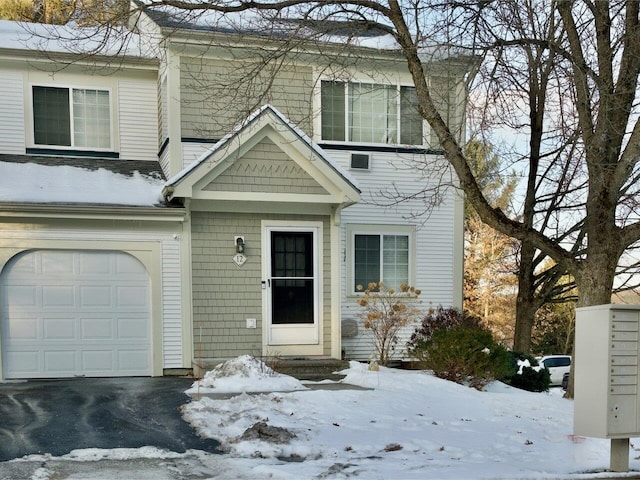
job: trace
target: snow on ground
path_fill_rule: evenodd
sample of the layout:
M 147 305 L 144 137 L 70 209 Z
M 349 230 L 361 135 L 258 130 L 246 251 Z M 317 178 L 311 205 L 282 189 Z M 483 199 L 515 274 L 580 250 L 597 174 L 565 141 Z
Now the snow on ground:
M 279 374 L 263 362 L 248 355 L 244 355 L 217 365 L 213 370 L 206 372 L 204 378 L 195 382 L 190 389 L 185 392 L 188 394 L 225 393 L 256 392 L 273 392 L 303 390 L 307 388 L 299 381 L 291 376 Z
M 183 416 L 204 436 L 217 439 L 228 452 L 225 461 L 247 469 L 244 478 L 341 478 L 354 477 L 372 479 L 490 479 L 589 478 L 585 473 L 605 470 L 609 463 L 609 440 L 577 438 L 572 435 L 573 402 L 562 398 L 559 389 L 548 393 L 534 393 L 518 390 L 495 381 L 482 391 L 439 379 L 423 371 L 407 371 L 382 368 L 377 372 L 368 370 L 367 365 L 352 362 L 343 382 L 366 387 L 373 390 L 310 390 L 287 393 L 245 394 L 225 400 L 204 397 L 185 406 Z M 241 438 L 246 429 L 259 422 L 285 429 L 297 435 L 289 444 Z M 226 372 L 224 392 L 230 391 L 234 376 Z M 240 391 L 244 391 L 247 379 L 245 373 L 237 376 Z M 640 460 L 632 458 L 631 469 L 640 469 Z
M 234 480 L 265 479 L 294 480 L 355 478 L 369 480 L 483 479 L 524 480 L 550 479 L 639 478 L 633 474 L 602 474 L 609 466 L 609 440 L 575 437 L 572 433 L 573 402 L 562 398 L 561 390 L 555 389 L 548 393 L 530 393 L 495 382 L 481 391 L 439 379 L 426 372 L 388 369 L 369 371 L 366 365 L 352 362 L 343 382 L 367 388 L 335 390 L 312 388 L 287 392 L 274 392 L 278 390 L 301 388 L 295 379 L 273 373 L 263 364 L 247 356 L 230 361 L 213 371 L 191 389 L 196 394 L 210 393 L 183 406 L 183 416 L 201 435 L 217 439 L 228 453 L 221 455 L 192 451 L 181 454 L 151 448 L 102 450 L 94 449 L 76 450 L 62 457 L 32 456 L 11 462 L 40 461 L 32 479 L 69 478 L 97 479 L 117 477 Z M 640 470 L 640 439 L 632 439 L 630 469 Z M 244 393 L 228 398 L 228 391 L 245 392 L 251 382 L 271 392 L 251 395 Z M 77 474 L 67 477 L 56 476 L 61 463 L 77 465 Z M 263 437 L 249 438 L 245 432 L 257 424 Z M 122 462 L 113 465 L 113 460 L 129 462 L 130 469 L 123 473 Z M 285 439 L 290 432 L 296 436 L 289 441 Z M 100 466 L 90 466 L 100 460 Z

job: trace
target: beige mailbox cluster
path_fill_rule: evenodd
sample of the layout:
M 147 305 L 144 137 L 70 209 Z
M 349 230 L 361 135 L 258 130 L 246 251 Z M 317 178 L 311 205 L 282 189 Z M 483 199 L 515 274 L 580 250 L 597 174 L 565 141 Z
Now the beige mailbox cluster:
M 574 402 L 574 433 L 577 435 L 612 439 L 611 466 L 614 471 L 628 471 L 629 438 L 640 436 L 640 404 L 638 395 L 639 373 L 638 365 L 640 349 L 638 334 L 640 322 L 640 305 L 615 305 L 611 304 L 576 309 Z

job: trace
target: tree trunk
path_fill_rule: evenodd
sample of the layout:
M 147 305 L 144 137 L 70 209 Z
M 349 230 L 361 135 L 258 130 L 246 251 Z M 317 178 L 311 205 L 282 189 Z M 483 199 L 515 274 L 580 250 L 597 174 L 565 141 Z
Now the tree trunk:
M 530 242 L 525 241 L 521 243 L 520 261 L 518 272 L 518 291 L 516 303 L 516 312 L 513 351 L 529 354 L 531 347 L 531 340 L 534 317 L 538 307 L 535 299 L 534 270 L 533 260 L 535 255 L 535 249 Z
M 583 264 L 575 279 L 579 294 L 577 306 L 582 307 L 607 304 L 611 303 L 611 296 L 617 261 L 619 256 L 616 252 L 612 252 L 612 246 L 607 247 L 606 243 L 590 250 L 590 254 Z M 569 382 L 565 396 L 567 398 L 574 398 L 574 367 L 577 360 L 575 354 L 575 343 L 572 359 Z

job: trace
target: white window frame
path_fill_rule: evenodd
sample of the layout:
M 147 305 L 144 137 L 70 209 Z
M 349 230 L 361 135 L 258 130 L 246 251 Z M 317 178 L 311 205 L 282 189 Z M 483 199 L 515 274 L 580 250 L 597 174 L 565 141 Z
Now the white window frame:
M 363 79 L 350 81 L 338 79 L 325 78 L 321 78 L 318 84 L 318 109 L 319 113 L 318 118 L 318 129 L 320 141 L 324 143 L 332 143 L 336 144 L 349 143 L 354 143 L 366 145 L 370 145 L 383 146 L 387 147 L 391 145 L 406 145 L 412 147 L 423 147 L 426 142 L 426 121 L 422 121 L 421 144 L 404 144 L 400 143 L 402 132 L 401 89 L 404 87 L 415 88 L 413 85 L 400 82 L 394 83 L 386 83 Z M 397 137 L 396 142 L 370 142 L 354 141 L 350 140 L 350 125 L 349 121 L 350 117 L 349 101 L 351 89 L 350 86 L 355 84 L 369 84 L 377 86 L 395 87 L 397 94 L 397 108 L 396 133 Z M 345 140 L 333 140 L 322 138 L 322 86 L 323 82 L 332 82 L 343 83 L 345 87 L 344 102 L 344 109 L 345 117 L 344 121 L 345 127 L 344 136 Z
M 414 225 L 353 224 L 348 224 L 346 230 L 346 255 L 347 259 L 346 266 L 347 267 L 346 278 L 347 285 L 346 290 L 348 296 L 359 296 L 364 294 L 356 289 L 355 280 L 355 239 L 356 235 L 378 235 L 381 237 L 385 235 L 407 236 L 409 241 L 408 264 L 408 277 L 407 281 L 409 285 L 415 286 L 416 241 L 416 229 Z M 380 269 L 384 270 L 384 265 L 381 257 Z M 383 253 L 383 248 L 381 248 L 381 256 Z
M 38 82 L 29 84 L 29 103 L 30 109 L 29 113 L 30 123 L 30 138 L 32 147 L 37 148 L 62 150 L 97 151 L 111 152 L 115 150 L 115 146 L 114 125 L 115 123 L 113 102 L 115 101 L 112 88 L 102 86 L 90 85 L 78 85 L 42 83 Z M 67 89 L 69 92 L 69 104 L 71 145 L 39 144 L 35 142 L 35 119 L 33 89 L 35 87 Z M 79 146 L 76 145 L 73 110 L 73 90 L 91 90 L 107 92 L 109 96 L 109 147 Z

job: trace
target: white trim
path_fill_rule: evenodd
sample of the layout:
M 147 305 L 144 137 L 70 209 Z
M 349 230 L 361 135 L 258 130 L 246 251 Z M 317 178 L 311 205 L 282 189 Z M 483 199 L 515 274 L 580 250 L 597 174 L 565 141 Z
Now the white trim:
M 363 295 L 361 292 L 356 291 L 354 283 L 355 273 L 355 248 L 354 244 L 355 236 L 359 234 L 366 235 L 377 235 L 382 236 L 386 235 L 407 236 L 409 241 L 408 264 L 408 284 L 414 286 L 415 282 L 416 242 L 416 229 L 414 225 L 357 224 L 347 224 L 346 233 L 346 281 L 345 290 L 347 297 Z M 381 257 L 383 248 L 381 244 Z M 382 259 L 381 260 L 381 268 L 383 268 Z
M 262 277 L 264 282 L 262 308 L 263 322 L 263 354 L 276 352 L 285 355 L 294 355 L 298 354 L 311 355 L 321 355 L 323 351 L 323 281 L 324 277 L 323 266 L 323 223 L 314 221 L 297 221 L 261 220 L 262 242 Z M 276 327 L 277 330 L 282 330 L 280 339 L 273 339 L 273 327 L 271 323 L 271 289 L 269 285 L 271 249 L 270 235 L 272 231 L 295 232 L 313 232 L 314 268 L 314 325 L 303 325 Z M 302 341 L 295 343 L 286 340 L 287 335 L 285 330 L 298 331 L 296 337 L 300 338 L 299 334 L 305 335 Z

